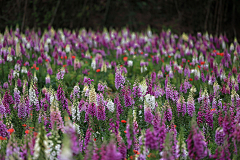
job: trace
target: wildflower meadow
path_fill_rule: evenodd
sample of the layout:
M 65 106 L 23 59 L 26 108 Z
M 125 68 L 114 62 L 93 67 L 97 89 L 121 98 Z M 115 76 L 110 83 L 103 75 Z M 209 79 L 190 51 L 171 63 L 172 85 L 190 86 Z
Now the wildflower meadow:
M 240 159 L 240 93 L 239 89 L 240 77 L 239 64 L 240 46 L 236 38 L 232 43 L 225 35 L 216 36 L 206 33 L 200 33 L 193 35 L 184 33 L 180 35 L 174 34 L 170 29 L 157 34 L 152 32 L 150 28 L 143 32 L 133 32 L 126 28 L 120 30 L 106 29 L 102 32 L 83 29 L 79 30 L 54 29 L 50 27 L 43 32 L 26 29 L 24 33 L 17 28 L 15 30 L 7 28 L 4 33 L 0 33 L 0 153 L 0 159 L 39 160 L 71 160 L 75 159 L 94 160 L 145 160 L 156 159 L 165 160 L 214 159 L 221 160 Z

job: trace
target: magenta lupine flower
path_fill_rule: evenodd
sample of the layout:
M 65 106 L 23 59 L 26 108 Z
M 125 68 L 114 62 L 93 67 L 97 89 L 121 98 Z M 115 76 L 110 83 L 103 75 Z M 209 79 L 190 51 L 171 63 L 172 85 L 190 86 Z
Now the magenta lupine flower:
M 139 86 L 140 85 L 138 85 L 135 83 L 134 82 L 133 89 L 133 93 L 132 91 L 133 97 L 134 98 L 138 98 L 142 96 L 141 89 Z
M 130 129 L 131 131 L 130 126 L 127 122 L 126 132 L 128 133 L 126 133 L 127 141 L 127 148 L 130 149 L 132 145 L 133 140 L 131 139 L 131 135 L 130 131 L 131 133 Z
M 10 136 L 8 131 L 7 130 L 6 125 L 2 122 L 4 121 L 0 121 L 0 137 L 1 135 L 4 139 L 5 137 L 9 138 L 9 136 Z
M 181 112 L 182 114 L 180 115 L 184 116 L 186 113 L 186 102 L 185 102 L 183 97 L 182 97 L 178 99 L 177 104 L 177 108 L 178 116 L 179 116 Z
M 206 80 L 204 76 L 204 74 L 205 73 L 201 72 L 201 78 L 204 83 Z
M 1 101 L 0 102 L 0 114 L 2 114 L 2 115 L 6 113 L 5 107 Z
M 4 90 L 5 89 L 8 89 L 8 82 L 5 82 L 3 85 Z
M 56 124 L 57 127 L 56 127 L 59 131 L 59 129 L 63 131 L 64 126 L 63 121 L 61 116 L 61 112 L 57 109 L 53 111 L 52 110 L 50 114 L 50 118 L 51 122 L 50 120 L 52 128 L 54 128 L 55 124 Z
M 226 135 L 231 135 L 234 131 L 233 125 L 234 127 L 234 121 L 231 120 L 231 115 L 228 113 L 227 113 L 224 118 L 223 120 L 222 127 L 223 125 L 223 130 Z
M 191 159 L 201 159 L 205 158 L 208 154 L 207 142 L 206 144 L 205 139 L 203 135 L 203 134 L 197 126 L 196 122 L 194 121 L 193 120 L 190 133 L 188 137 L 187 142 L 188 154 Z
M 42 57 L 39 57 L 38 60 L 38 64 L 41 64 L 43 61 Z
M 170 92 L 171 90 L 170 85 L 167 85 L 166 88 L 166 99 L 168 100 L 170 97 Z
M 218 146 L 223 145 L 225 136 L 225 133 L 224 133 L 222 128 L 218 128 L 216 131 L 215 136 L 215 142 Z
M 58 80 L 65 78 L 64 77 L 65 72 L 66 71 L 62 70 L 58 72 L 56 77 L 57 77 Z
M 191 95 L 188 99 L 187 104 L 187 109 L 188 113 L 192 118 L 194 111 L 195 113 L 195 104 L 194 99 Z
M 50 84 L 51 83 L 50 78 L 48 75 L 45 79 L 46 83 L 46 84 Z
M 84 150 L 86 150 L 91 137 L 91 129 L 88 128 L 86 134 L 84 142 Z
M 92 116 L 92 117 L 97 116 L 97 108 L 95 103 L 90 103 L 88 106 L 88 114 Z
M 93 153 L 92 160 L 99 160 L 100 158 L 100 156 L 98 154 L 98 148 L 94 142 L 94 148 Z
M 212 158 L 220 160 L 231 160 L 231 154 L 229 150 L 230 145 L 229 142 L 226 141 L 223 146 L 221 146 L 216 149 L 215 153 L 212 157 Z
M 115 85 L 116 89 L 120 89 L 118 88 L 121 87 L 123 84 L 124 86 L 125 80 L 125 79 L 121 74 L 120 68 L 119 70 L 118 68 L 115 73 Z
M 18 103 L 18 117 L 21 118 L 25 118 L 27 115 L 25 104 L 22 102 L 21 101 L 19 105 Z
M 133 102 L 132 103 L 131 93 L 131 89 L 126 89 L 124 95 L 124 99 L 125 107 L 127 107 L 132 106 Z
M 22 85 L 21 80 L 22 79 L 18 78 L 17 83 L 18 87 L 21 87 Z
M 158 132 L 156 130 L 152 131 L 149 129 L 146 130 L 146 135 L 145 135 L 146 137 L 145 146 L 150 149 L 154 150 L 158 150 L 159 148 L 158 139 L 157 134 L 158 136 Z
M 127 154 L 127 149 L 125 144 L 122 140 L 119 145 L 118 149 L 121 154 L 121 159 L 122 159 L 126 158 Z
M 144 113 L 145 121 L 151 124 L 153 119 L 153 115 L 151 111 L 151 108 L 150 107 L 146 107 L 144 111 Z
M 20 102 L 21 94 L 20 96 L 20 92 L 16 87 L 14 90 L 14 98 L 15 104 L 14 108 L 16 108 Z
M 112 141 L 111 141 L 106 148 L 106 155 L 105 160 L 121 160 L 122 156 L 122 154 L 121 153 L 117 151 L 117 148 L 114 142 Z
M 52 68 L 50 67 L 48 67 L 47 72 L 50 76 L 51 75 L 53 74 Z
M 164 113 L 164 118 L 168 121 L 170 122 L 172 119 L 172 111 L 170 106 L 167 106 Z
M 156 80 L 156 72 L 152 72 L 151 76 L 153 84 Z
M 114 104 L 116 105 L 116 110 L 119 116 L 122 112 L 123 114 L 123 110 L 124 111 L 122 106 L 120 102 L 120 101 L 118 94 L 114 100 Z
M 14 104 L 14 102 L 12 96 L 8 93 L 11 91 L 6 91 L 4 97 L 3 98 L 3 102 L 2 102 L 5 107 L 5 109 L 6 113 L 11 114 L 10 105 L 13 104 Z
M 59 85 L 57 92 L 57 100 L 61 102 L 62 109 L 65 110 L 65 108 L 70 116 L 70 113 L 68 107 L 68 102 L 65 96 L 65 95 L 64 91 L 63 91 L 61 86 Z

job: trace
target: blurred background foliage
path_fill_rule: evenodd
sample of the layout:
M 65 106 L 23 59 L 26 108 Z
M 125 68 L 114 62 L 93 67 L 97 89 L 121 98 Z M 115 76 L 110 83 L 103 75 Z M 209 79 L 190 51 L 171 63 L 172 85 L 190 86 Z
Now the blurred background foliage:
M 105 27 L 119 29 L 126 26 L 133 31 L 141 31 L 146 29 L 149 24 L 154 32 L 159 32 L 163 29 L 172 29 L 173 32 L 178 33 L 186 32 L 189 33 L 203 32 L 207 31 L 213 35 L 226 34 L 231 40 L 235 37 L 240 38 L 240 23 L 239 19 L 240 15 L 240 0 L 0 0 L 0 31 L 3 32 L 7 26 L 13 28 L 18 24 L 20 29 L 32 28 L 36 30 L 46 28 L 50 25 L 56 29 L 58 28 L 79 29 L 83 27 L 101 31 Z

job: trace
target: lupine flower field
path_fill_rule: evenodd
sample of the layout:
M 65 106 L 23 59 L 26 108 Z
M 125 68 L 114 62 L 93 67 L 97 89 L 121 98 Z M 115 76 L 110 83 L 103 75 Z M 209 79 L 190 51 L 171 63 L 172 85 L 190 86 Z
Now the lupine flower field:
M 84 29 L 72 31 L 68 30 L 55 30 L 50 27 L 43 32 L 27 30 L 23 34 L 18 30 L 6 29 L 0 36 L 0 138 L 0 159 L 17 159 L 28 160 L 32 159 L 67 160 L 80 159 L 89 160 L 132 160 L 159 159 L 163 160 L 212 159 L 223 160 L 240 159 L 240 93 L 239 89 L 240 77 L 239 64 L 240 46 L 236 39 L 230 43 L 226 36 L 213 36 L 207 33 L 199 33 L 195 35 L 184 34 L 178 35 L 174 34 L 169 30 L 154 35 L 149 28 L 146 32 L 138 33 L 133 32 L 125 28 L 117 31 L 104 29 L 103 33 Z

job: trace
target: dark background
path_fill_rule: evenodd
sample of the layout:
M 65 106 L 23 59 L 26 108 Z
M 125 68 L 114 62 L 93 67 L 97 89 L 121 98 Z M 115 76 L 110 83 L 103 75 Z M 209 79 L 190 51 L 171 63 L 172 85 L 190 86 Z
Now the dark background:
M 192 33 L 203 32 L 207 31 L 213 35 L 226 34 L 231 41 L 235 37 L 240 38 L 240 0 L 0 0 L 0 31 L 4 32 L 6 26 L 15 28 L 18 23 L 20 29 L 23 30 L 28 27 L 31 29 L 44 29 L 51 25 L 56 29 L 58 28 L 79 29 L 83 27 L 101 31 L 103 27 L 119 29 L 126 26 L 133 31 L 141 31 L 146 29 L 149 24 L 154 32 L 161 32 L 161 30 L 170 28 L 174 33 L 183 33 L 181 32 Z

